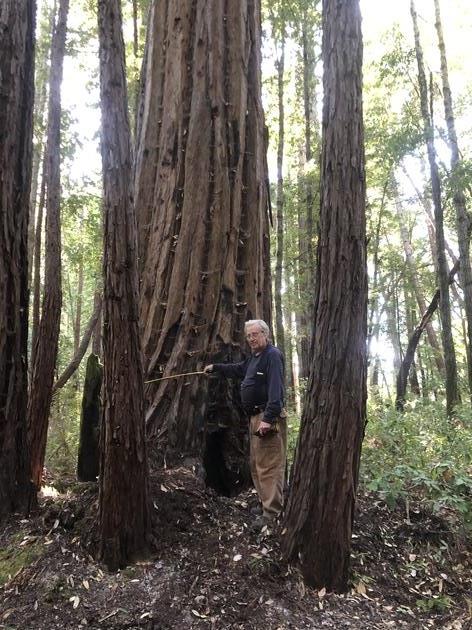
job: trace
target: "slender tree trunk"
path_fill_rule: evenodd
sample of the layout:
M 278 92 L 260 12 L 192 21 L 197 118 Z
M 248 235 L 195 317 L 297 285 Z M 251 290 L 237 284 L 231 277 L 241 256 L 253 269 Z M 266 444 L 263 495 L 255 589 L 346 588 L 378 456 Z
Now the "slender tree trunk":
M 299 565 L 308 585 L 344 592 L 347 588 L 351 539 L 361 446 L 365 421 L 366 389 L 367 289 L 365 211 L 365 175 L 362 107 L 362 51 L 361 18 L 358 0 L 323 0 L 323 36 L 324 86 L 321 213 L 318 252 L 314 334 L 312 344 L 312 363 L 296 455 L 292 485 L 284 522 L 286 532 L 283 541 L 284 554 L 288 560 Z
M 30 287 L 33 268 L 35 237 L 35 225 L 39 179 L 41 165 L 44 171 L 45 159 L 44 129 L 47 123 L 48 71 L 47 72 L 50 54 L 50 40 L 54 27 L 56 12 L 56 1 L 52 10 L 44 3 L 43 8 L 45 18 L 40 29 L 37 46 L 35 80 L 36 94 L 33 118 L 35 122 L 35 127 L 39 129 L 36 135 L 36 143 L 33 143 L 33 161 L 28 238 L 28 259 L 29 263 L 28 278 L 28 287 Z M 41 180 L 44 181 L 44 173 L 41 173 Z
M 142 264 L 140 321 L 148 379 L 200 369 L 207 362 L 241 360 L 245 350 L 244 321 L 257 317 L 271 322 L 271 301 L 264 122 L 261 100 L 260 1 L 248 0 L 224 3 L 217 0 L 196 0 L 190 3 L 168 0 L 152 3 L 146 53 L 145 81 L 136 164 L 136 202 L 139 232 L 139 250 Z M 237 444 L 230 458 L 245 479 L 247 467 L 244 456 L 245 426 L 238 403 L 239 385 L 229 386 L 217 379 L 171 379 L 149 385 L 146 390 L 148 433 L 161 441 L 168 452 L 201 454 L 209 434 L 226 434 L 211 443 Z
M 128 115 L 124 49 L 120 0 L 99 0 L 98 7 L 102 125 L 102 148 L 104 205 L 104 337 L 104 411 L 101 434 L 101 458 L 99 492 L 99 505 L 100 557 L 111 571 L 120 568 L 147 550 L 150 536 L 150 516 L 148 492 L 148 469 L 146 449 L 144 414 L 143 369 L 138 327 L 138 292 L 136 219 L 134 213 L 132 191 L 130 129 Z
M 282 288 L 283 266 L 284 242 L 284 190 L 283 171 L 284 141 L 285 137 L 284 130 L 284 74 L 285 52 L 285 25 L 281 25 L 280 46 L 280 55 L 276 61 L 278 93 L 278 135 L 277 158 L 277 241 L 274 296 L 275 306 L 276 334 L 277 345 L 283 353 L 286 347 L 284 332 L 284 321 L 282 303 Z
M 402 362 L 402 353 L 398 331 L 397 313 L 395 306 L 396 302 L 395 295 L 395 288 L 392 291 L 392 301 L 385 305 L 385 309 L 387 320 L 387 333 L 394 352 L 393 361 L 393 367 L 395 372 L 397 372 Z M 395 283 L 395 277 L 391 282 Z
M 31 359 L 30 357 L 30 370 L 32 370 L 35 360 L 40 319 L 41 297 L 41 252 L 42 238 L 43 216 L 46 198 L 47 166 L 47 148 L 45 148 L 43 160 L 42 177 L 41 189 L 37 217 L 35 234 L 34 255 L 33 299 L 32 326 Z
M 375 231 L 375 239 L 373 245 L 373 276 L 371 293 L 369 302 L 368 325 L 368 331 L 367 352 L 368 362 L 370 362 L 371 340 L 375 333 L 374 328 L 374 317 L 378 308 L 378 302 L 379 302 L 377 294 L 379 271 L 379 261 L 380 235 L 385 204 L 388 181 L 384 184 L 382 199 L 380 206 L 378 219 Z
M 92 353 L 101 358 L 102 352 L 102 310 L 100 307 L 99 312 L 99 316 L 96 323 L 92 333 Z M 94 295 L 94 312 L 97 308 L 98 304 L 102 305 L 102 298 L 100 292 L 97 290 Z
M 74 354 L 77 354 L 79 350 L 81 337 L 83 292 L 84 278 L 84 266 L 83 255 L 81 252 L 79 261 L 77 285 L 76 310 L 75 314 L 74 337 Z M 77 390 L 80 388 L 79 372 L 75 371 L 76 378 L 75 379 L 75 386 Z
M 405 399 L 408 377 L 418 344 L 423 331 L 437 308 L 440 301 L 440 289 L 437 289 L 430 304 L 424 313 L 421 320 L 409 340 L 406 352 L 399 370 L 397 374 L 396 391 L 396 408 L 402 412 L 404 408 Z M 449 274 L 448 282 L 452 283 L 455 275 L 459 267 L 459 262 L 457 262 Z
M 299 208 L 299 251 L 301 272 L 300 277 L 300 293 L 306 306 L 302 307 L 299 319 L 299 335 L 301 376 L 308 377 L 309 372 L 311 328 L 312 315 L 311 310 L 314 287 L 314 260 L 313 245 L 315 236 L 314 221 L 314 209 L 316 201 L 314 176 L 310 173 L 303 175 L 304 189 L 304 206 Z M 305 164 L 310 163 L 314 156 L 314 146 L 313 135 L 317 123 L 316 116 L 316 67 L 314 53 L 314 42 L 309 21 L 305 11 L 302 28 L 303 93 L 305 139 L 304 140 Z
M 440 289 L 440 306 L 442 342 L 446 371 L 446 408 L 448 416 L 452 414 L 454 407 L 460 400 L 457 382 L 457 372 L 456 359 L 451 324 L 451 314 L 449 294 L 449 285 L 445 246 L 440 179 L 436 159 L 436 154 L 434 142 L 434 130 L 428 106 L 428 91 L 425 73 L 422 48 L 420 43 L 416 12 L 414 0 L 411 0 L 410 6 L 414 29 L 416 57 L 417 58 L 420 96 L 425 141 L 427 146 L 428 158 L 430 167 L 435 219 L 439 285 Z
M 460 182 L 460 155 L 456 130 L 451 90 L 449 82 L 448 68 L 445 44 L 443 35 L 439 0 L 434 0 L 436 21 L 435 23 L 441 60 L 441 73 L 445 114 L 451 157 L 452 180 L 454 193 L 453 198 L 456 216 L 456 226 L 458 238 L 460 266 L 459 274 L 464 296 L 464 307 L 467 323 L 467 347 L 471 348 L 472 334 L 472 273 L 470 255 L 470 234 L 471 224 L 466 205 L 466 198 Z M 472 363 L 470 353 L 467 354 L 469 396 L 472 400 Z
M 69 0 L 61 0 L 52 43 L 47 145 L 47 178 L 46 252 L 45 259 L 44 292 L 41 316 L 36 345 L 34 351 L 34 362 L 32 366 L 32 378 L 28 408 L 28 436 L 32 460 L 32 479 L 37 488 L 40 488 L 45 455 L 53 382 L 57 356 L 62 299 L 61 280 L 61 240 L 60 217 L 61 184 L 60 173 L 60 133 L 61 111 L 61 88 L 66 37 Z
M 25 0 L 5 1 L 0 6 L 0 31 L 2 35 L 0 50 L 0 518 L 17 509 L 27 509 L 30 498 L 29 473 L 29 461 L 26 436 L 28 303 L 28 263 L 27 244 L 32 161 L 32 119 L 34 92 L 35 2 Z

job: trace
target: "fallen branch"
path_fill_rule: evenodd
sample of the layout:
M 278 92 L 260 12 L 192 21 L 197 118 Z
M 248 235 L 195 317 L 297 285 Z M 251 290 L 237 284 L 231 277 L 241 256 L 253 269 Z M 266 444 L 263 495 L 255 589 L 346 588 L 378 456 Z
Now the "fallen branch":
M 96 301 L 95 307 L 77 351 L 69 364 L 62 373 L 54 384 L 53 389 L 53 395 L 59 389 L 63 387 L 78 368 L 84 356 L 90 342 L 91 337 L 100 315 L 102 306 L 102 299 Z

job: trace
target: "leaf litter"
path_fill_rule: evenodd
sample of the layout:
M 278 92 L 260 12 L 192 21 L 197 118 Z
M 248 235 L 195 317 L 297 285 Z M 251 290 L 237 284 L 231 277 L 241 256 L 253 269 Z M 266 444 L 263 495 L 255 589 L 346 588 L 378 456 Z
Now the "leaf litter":
M 256 496 L 251 491 L 232 499 L 215 495 L 189 467 L 154 471 L 151 481 L 155 545 L 151 557 L 112 575 L 93 559 L 96 532 L 97 492 L 95 484 L 70 484 L 74 491 L 43 500 L 39 511 L 29 519 L 11 518 L 0 532 L 0 548 L 48 542 L 42 554 L 11 577 L 0 591 L 0 629 L 31 628 L 38 630 L 85 628 L 168 630 L 194 629 L 332 629 L 439 628 L 446 630 L 469 630 L 472 626 L 472 561 L 470 540 L 453 529 L 447 514 L 440 516 L 424 513 L 410 505 L 410 523 L 404 521 L 404 505 L 392 510 L 373 493 L 359 496 L 352 550 L 352 575 L 349 593 L 335 596 L 324 588 L 312 589 L 304 584 L 297 569 L 283 564 L 279 544 L 283 531 L 280 526 L 255 533 L 251 529 Z

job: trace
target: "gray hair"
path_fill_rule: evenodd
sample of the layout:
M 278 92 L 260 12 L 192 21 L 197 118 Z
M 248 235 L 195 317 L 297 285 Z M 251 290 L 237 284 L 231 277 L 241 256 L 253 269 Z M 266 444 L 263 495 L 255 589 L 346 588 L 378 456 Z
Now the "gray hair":
M 248 326 L 257 325 L 261 328 L 261 330 L 268 339 L 270 335 L 270 330 L 267 324 L 262 320 L 258 319 L 256 320 L 249 320 L 245 322 L 244 328 L 245 334 L 247 331 Z

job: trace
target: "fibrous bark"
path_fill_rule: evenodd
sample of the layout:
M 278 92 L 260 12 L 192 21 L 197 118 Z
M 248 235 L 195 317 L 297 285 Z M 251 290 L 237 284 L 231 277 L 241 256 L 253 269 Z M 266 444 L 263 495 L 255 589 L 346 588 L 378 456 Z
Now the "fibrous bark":
M 150 534 L 150 516 L 148 494 L 148 471 L 144 420 L 143 369 L 138 327 L 138 294 L 136 220 L 134 212 L 132 190 L 130 129 L 128 117 L 124 46 L 122 32 L 121 4 L 119 0 L 98 0 L 98 11 L 102 131 L 102 156 L 104 201 L 103 319 L 104 407 L 100 441 L 99 520 L 99 554 L 110 570 L 116 570 L 147 551 Z
M 29 461 L 26 440 L 28 298 L 28 266 L 27 243 L 32 160 L 32 129 L 34 61 L 35 2 L 30 0 L 4 0 L 0 5 L 0 262 L 0 518 L 13 510 L 25 508 L 29 498 Z
M 28 436 L 31 452 L 32 480 L 36 487 L 40 488 L 45 455 L 53 382 L 57 356 L 62 300 L 61 277 L 61 242 L 60 211 L 61 189 L 60 165 L 61 86 L 62 80 L 69 5 L 69 0 L 60 0 L 59 9 L 51 46 L 51 60 L 47 147 L 47 189 L 46 240 L 44 289 L 41 316 L 35 348 L 33 349 L 34 361 L 32 368 L 30 395 L 28 403 Z
M 307 584 L 343 592 L 347 587 L 351 539 L 361 446 L 365 421 L 366 384 L 367 289 L 365 211 L 365 178 L 362 103 L 362 53 L 361 18 L 358 0 L 323 0 L 323 34 L 324 88 L 320 231 L 317 257 L 314 332 L 312 344 L 312 362 L 284 526 L 283 550 L 286 558 L 299 566 Z
M 258 317 L 270 322 L 271 305 L 267 195 L 264 125 L 261 101 L 260 4 L 258 0 L 231 2 L 196 0 L 184 3 L 168 0 L 152 3 L 145 59 L 143 98 L 140 111 L 135 183 L 141 277 L 140 320 L 148 379 L 200 369 L 208 361 L 240 360 L 244 349 L 244 321 Z M 235 461 L 243 461 L 241 441 L 246 429 L 237 404 L 237 389 L 198 378 L 169 380 L 149 385 L 146 392 L 149 435 L 159 437 L 170 451 L 201 453 L 203 436 L 232 426 L 237 435 L 229 442 L 240 445 L 233 453 Z

